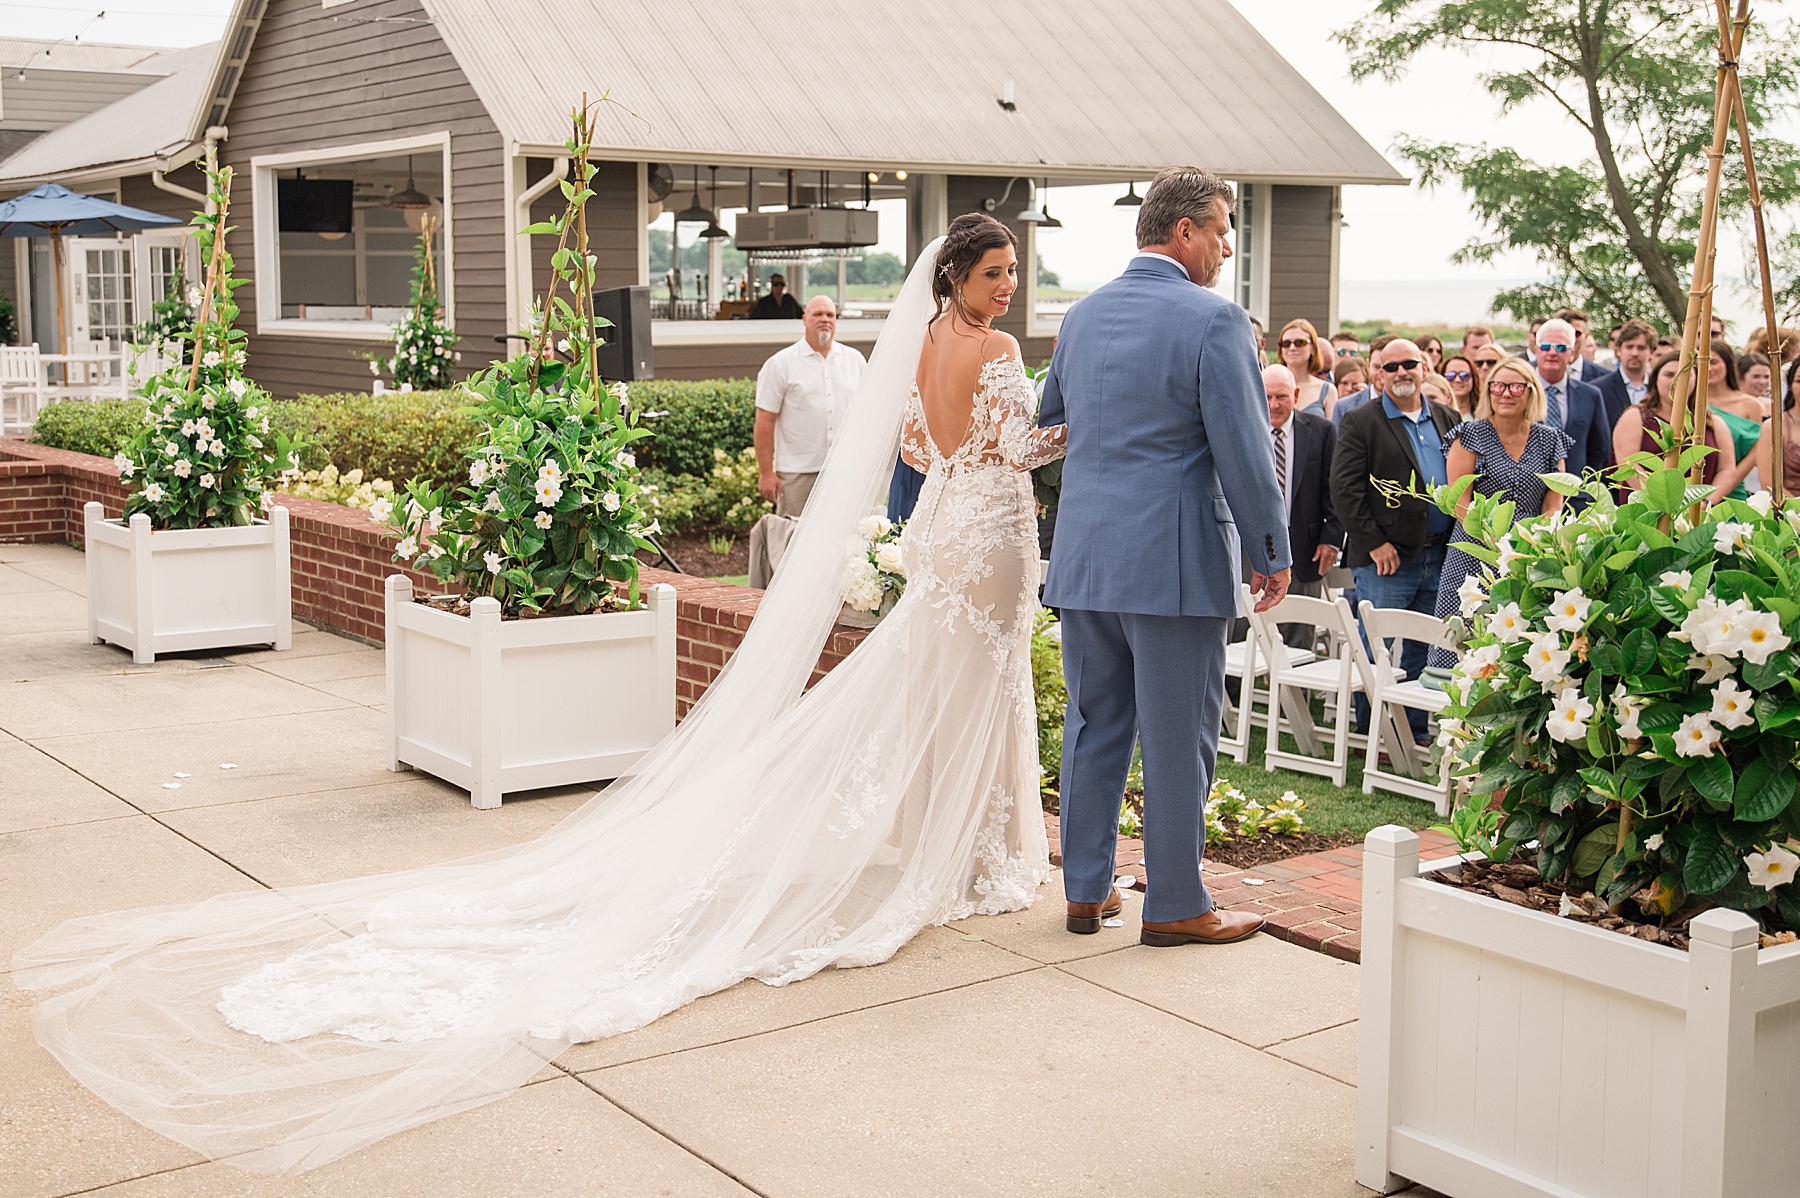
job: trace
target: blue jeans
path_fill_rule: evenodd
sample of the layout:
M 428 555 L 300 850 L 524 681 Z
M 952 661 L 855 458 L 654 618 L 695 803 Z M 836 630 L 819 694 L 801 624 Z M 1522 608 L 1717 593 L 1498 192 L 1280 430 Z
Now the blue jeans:
M 1367 600 L 1373 607 L 1407 609 L 1435 617 L 1440 578 L 1446 554 L 1445 545 L 1432 545 L 1424 548 L 1413 561 L 1402 564 L 1395 573 L 1383 576 L 1371 565 L 1354 568 L 1353 575 L 1358 601 Z M 1429 648 L 1422 643 L 1406 639 L 1403 644 L 1398 664 L 1408 680 L 1418 679 L 1426 663 Z M 1416 740 L 1423 740 L 1428 734 L 1428 712 L 1409 708 L 1408 717 Z M 1355 704 L 1358 732 L 1367 732 L 1369 706 L 1363 695 L 1357 694 Z M 1363 636 L 1365 649 L 1374 655 L 1365 629 Z

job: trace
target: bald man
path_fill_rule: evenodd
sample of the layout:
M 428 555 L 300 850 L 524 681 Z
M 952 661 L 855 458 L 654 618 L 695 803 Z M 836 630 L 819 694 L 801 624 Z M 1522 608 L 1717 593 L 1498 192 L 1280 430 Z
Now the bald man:
M 1263 369 L 1262 381 L 1269 408 L 1272 453 L 1286 509 L 1293 568 L 1292 593 L 1317 597 L 1322 594 L 1324 573 L 1336 564 L 1343 541 L 1343 532 L 1331 503 L 1330 478 L 1338 434 L 1331 421 L 1319 415 L 1294 411 L 1298 390 L 1295 378 L 1286 365 L 1273 365 Z M 1286 642 L 1299 647 L 1311 647 L 1312 631 L 1308 625 L 1281 625 Z
M 854 347 L 835 343 L 836 309 L 830 297 L 816 296 L 805 305 L 802 339 L 770 356 L 758 375 L 755 400 L 756 414 L 753 436 L 759 467 L 759 489 L 765 499 L 776 506 L 776 515 L 793 518 L 801 515 L 839 425 L 861 383 L 867 359 Z

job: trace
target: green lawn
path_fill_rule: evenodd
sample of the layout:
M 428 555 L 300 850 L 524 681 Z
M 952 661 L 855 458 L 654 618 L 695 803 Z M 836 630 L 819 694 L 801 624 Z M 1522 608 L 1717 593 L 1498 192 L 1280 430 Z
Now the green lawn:
M 1305 803 L 1303 813 L 1308 831 L 1329 835 L 1352 834 L 1360 838 L 1375 827 L 1391 823 L 1417 830 L 1439 821 L 1430 803 L 1381 791 L 1366 796 L 1361 792 L 1362 754 L 1353 747 L 1347 787 L 1334 787 L 1328 778 L 1281 769 L 1266 771 L 1263 761 L 1263 732 L 1253 731 L 1250 759 L 1242 765 L 1221 753 L 1218 771 L 1220 778 L 1238 787 L 1246 796 L 1264 802 L 1280 797 L 1286 790 L 1293 790 Z M 1283 736 L 1284 749 L 1295 749 L 1290 737 Z

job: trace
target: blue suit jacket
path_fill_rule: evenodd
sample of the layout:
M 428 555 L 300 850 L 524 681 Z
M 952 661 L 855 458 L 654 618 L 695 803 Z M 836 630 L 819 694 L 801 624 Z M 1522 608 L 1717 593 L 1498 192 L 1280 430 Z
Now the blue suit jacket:
M 1043 602 L 1052 607 L 1152 615 L 1229 617 L 1237 615 L 1240 543 L 1253 568 L 1266 574 L 1291 565 L 1286 516 L 1274 472 L 1268 410 L 1248 316 L 1240 307 L 1193 283 L 1175 263 L 1137 257 L 1119 277 L 1078 302 L 1064 318 L 1044 389 L 1041 424 L 1066 423 L 1069 431 L 1054 546 Z
M 1588 469 L 1604 469 L 1610 457 L 1612 424 L 1607 415 L 1605 402 L 1599 389 L 1592 385 L 1577 381 L 1571 376 L 1565 376 L 1564 416 L 1563 431 L 1574 443 L 1568 452 L 1565 469 L 1578 476 Z
M 1334 426 L 1341 431 L 1344 418 L 1348 413 L 1376 398 L 1372 387 L 1366 385 L 1361 390 L 1339 399 L 1334 407 L 1331 419 Z
M 1624 376 L 1616 369 L 1608 372 L 1594 384 L 1599 389 L 1610 426 L 1615 427 L 1621 415 L 1632 403 L 1629 388 Z

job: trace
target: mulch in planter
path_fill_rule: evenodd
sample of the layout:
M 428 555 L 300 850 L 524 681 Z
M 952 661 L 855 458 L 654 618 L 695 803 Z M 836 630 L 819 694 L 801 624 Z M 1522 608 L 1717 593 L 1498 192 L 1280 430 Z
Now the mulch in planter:
M 458 616 L 467 617 L 471 615 L 472 597 L 465 595 L 440 595 L 414 598 L 415 603 Z M 501 621 L 553 618 L 577 613 L 562 611 L 537 611 L 522 609 L 516 612 L 510 612 L 502 608 Z M 628 604 L 621 598 L 614 598 L 595 611 L 608 612 L 629 610 Z
M 1323 852 L 1338 848 L 1360 844 L 1362 838 L 1354 835 L 1304 832 L 1292 835 L 1279 835 L 1265 832 L 1253 839 L 1234 837 L 1222 843 L 1206 845 L 1204 857 L 1215 863 L 1240 868 L 1248 868 L 1297 856 Z M 1051 815 L 1060 814 L 1060 794 L 1046 787 L 1041 793 L 1042 808 Z M 1142 809 L 1142 792 L 1133 791 L 1127 793 L 1126 802 L 1141 821 Z
M 685 573 L 704 578 L 734 577 L 749 574 L 748 534 L 734 536 L 728 553 L 722 555 L 712 552 L 707 533 L 691 533 L 674 536 L 661 536 L 660 541 Z M 644 564 L 657 565 L 658 559 L 654 551 L 640 551 L 637 556 Z
M 1628 899 L 1612 911 L 1597 896 L 1558 883 L 1546 882 L 1532 864 L 1513 862 L 1500 864 L 1467 860 L 1459 866 L 1427 875 L 1437 883 L 1486 894 L 1502 901 L 1570 919 L 1616 933 L 1685 950 L 1689 947 L 1688 921 L 1710 908 L 1704 905 L 1689 908 L 1662 919 L 1645 918 L 1645 911 L 1635 899 Z M 1796 940 L 1794 932 L 1761 936 L 1763 947 Z

